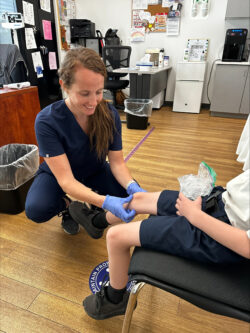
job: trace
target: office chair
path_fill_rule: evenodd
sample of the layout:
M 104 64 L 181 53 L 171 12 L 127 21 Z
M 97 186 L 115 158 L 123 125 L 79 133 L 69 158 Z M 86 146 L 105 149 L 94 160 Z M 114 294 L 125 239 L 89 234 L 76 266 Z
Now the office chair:
M 179 257 L 142 248 L 136 247 L 133 253 L 129 269 L 130 280 L 137 280 L 131 291 L 123 325 L 122 333 L 128 333 L 130 327 L 133 311 L 137 297 L 144 284 L 148 284 L 171 293 L 205 310 L 218 314 L 238 319 L 243 321 L 250 322 L 250 282 L 249 284 L 250 268 L 249 261 L 245 261 L 241 263 L 226 265 L 206 264 L 200 263 Z
M 126 76 L 128 73 L 113 73 L 112 70 L 119 68 L 124 68 L 129 67 L 131 51 L 131 46 L 115 45 L 108 45 L 103 47 L 102 54 L 103 60 L 107 70 L 108 76 L 104 86 L 104 89 L 110 90 L 113 96 L 114 104 L 118 108 L 122 108 L 116 102 L 116 95 L 117 91 L 124 89 L 129 85 L 129 80 L 120 80 L 120 78 Z

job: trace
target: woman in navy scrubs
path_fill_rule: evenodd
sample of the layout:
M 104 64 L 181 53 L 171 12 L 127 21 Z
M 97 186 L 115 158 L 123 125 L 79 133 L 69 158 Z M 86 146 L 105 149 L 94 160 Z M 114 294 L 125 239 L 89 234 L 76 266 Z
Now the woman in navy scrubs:
M 40 156 L 44 157 L 44 161 L 40 166 L 36 176 L 27 196 L 25 209 L 27 217 L 36 222 L 46 222 L 57 214 L 62 215 L 62 226 L 67 233 L 76 234 L 79 230 L 79 222 L 81 222 L 81 211 L 88 209 L 87 205 L 77 202 L 71 202 L 66 194 L 82 202 L 86 202 L 97 207 L 110 210 L 115 215 L 125 221 L 129 221 L 134 217 L 135 211 L 124 209 L 123 204 L 132 200 L 132 196 L 134 192 L 144 191 L 133 179 L 124 161 L 122 149 L 121 130 L 121 124 L 118 112 L 113 106 L 106 103 L 103 99 L 104 81 L 106 77 L 106 68 L 98 54 L 91 49 L 83 48 L 77 48 L 67 52 L 59 72 L 59 81 L 62 89 L 68 95 L 65 100 L 58 101 L 44 108 L 37 116 L 35 123 L 35 128 Z M 92 237 L 97 238 L 101 237 L 105 227 L 109 224 L 104 210 L 90 231 Z M 89 214 L 95 215 L 95 211 L 89 208 Z M 70 214 L 68 208 L 69 204 L 71 207 Z M 105 162 L 107 156 L 109 163 Z

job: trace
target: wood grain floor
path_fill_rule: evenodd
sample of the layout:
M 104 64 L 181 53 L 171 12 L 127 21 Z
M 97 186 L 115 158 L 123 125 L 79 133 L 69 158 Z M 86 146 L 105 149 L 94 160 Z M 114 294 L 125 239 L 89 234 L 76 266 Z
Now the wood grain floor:
M 103 321 L 94 321 L 86 315 L 81 305 L 82 301 L 90 292 L 88 284 L 89 275 L 94 267 L 101 262 L 107 260 L 107 253 L 105 243 L 105 234 L 101 240 L 93 240 L 82 230 L 77 236 L 69 236 L 62 231 L 59 216 L 43 224 L 36 224 L 28 220 L 24 213 L 16 215 L 0 214 L 0 332 L 13 333 L 77 332 L 96 333 L 102 332 L 113 333 L 121 332 L 123 316 Z M 146 135 L 150 128 L 154 127 L 153 132 L 128 161 L 128 165 L 137 181 L 148 191 L 157 191 L 165 188 L 179 190 L 178 177 L 190 173 L 196 174 L 201 160 L 206 162 L 217 171 L 217 183 L 224 186 L 228 180 L 240 173 L 242 167 L 236 160 L 235 150 L 246 120 L 211 117 L 209 111 L 204 110 L 199 114 L 172 113 L 170 109 L 166 107 L 159 111 L 153 111 L 148 130 L 130 130 L 123 124 L 124 157 L 128 155 L 138 142 Z M 147 285 L 141 292 L 138 305 L 132 320 L 131 333 L 202 332 L 245 333 L 249 332 L 249 325 L 239 321 L 208 313 L 172 295 Z M 138 221 L 146 216 L 138 216 Z

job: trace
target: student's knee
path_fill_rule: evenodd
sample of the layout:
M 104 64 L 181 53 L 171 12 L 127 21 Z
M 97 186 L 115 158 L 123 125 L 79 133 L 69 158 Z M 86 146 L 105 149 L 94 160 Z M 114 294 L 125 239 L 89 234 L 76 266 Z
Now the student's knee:
M 107 244 L 111 246 L 118 245 L 116 244 L 121 244 L 121 239 L 122 231 L 120 227 L 122 226 L 118 225 L 116 226 L 112 226 L 112 227 L 108 229 L 106 236 Z

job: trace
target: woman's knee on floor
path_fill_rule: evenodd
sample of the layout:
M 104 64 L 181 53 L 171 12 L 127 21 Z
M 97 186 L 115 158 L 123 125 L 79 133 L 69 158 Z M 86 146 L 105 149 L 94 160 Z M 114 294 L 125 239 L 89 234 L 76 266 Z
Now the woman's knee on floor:
M 47 222 L 49 220 L 57 214 L 47 205 L 42 202 L 42 200 L 33 202 L 32 200 L 26 200 L 25 207 L 25 212 L 27 217 L 34 222 L 39 223 Z

